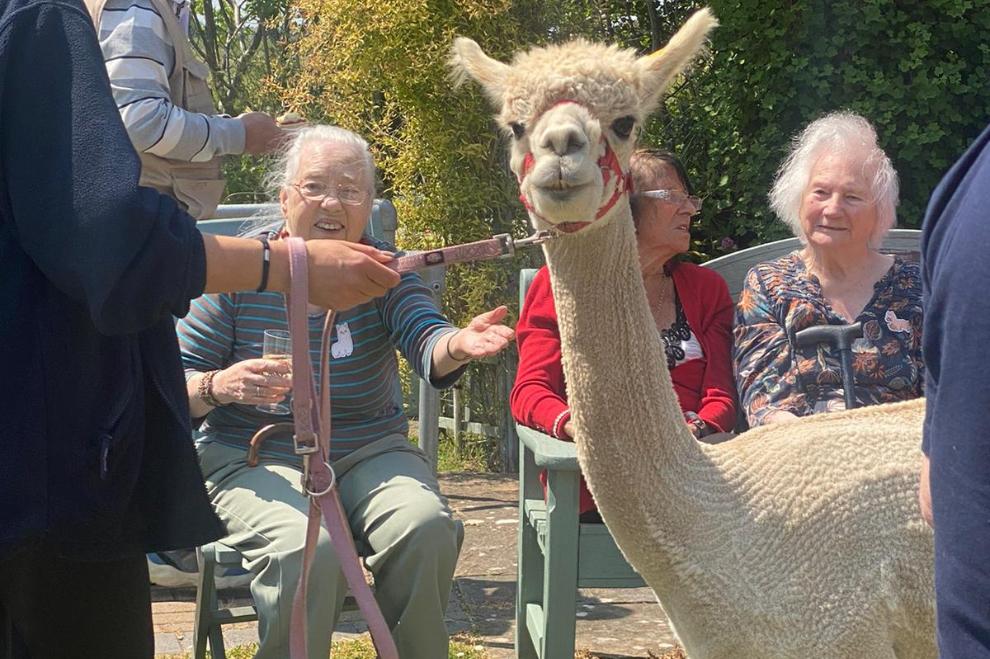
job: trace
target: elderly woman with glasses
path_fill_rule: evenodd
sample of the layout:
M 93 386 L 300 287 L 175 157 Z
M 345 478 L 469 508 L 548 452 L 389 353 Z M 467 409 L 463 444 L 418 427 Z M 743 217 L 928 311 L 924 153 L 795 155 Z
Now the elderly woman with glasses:
M 789 421 L 816 413 L 845 409 L 840 357 L 835 346 L 822 343 L 798 346 L 795 334 L 808 326 L 862 323 L 864 336 L 852 345 L 856 404 L 865 405 L 897 401 L 921 396 L 925 371 L 921 357 L 922 291 L 919 265 L 877 251 L 895 221 L 899 179 L 888 157 L 878 145 L 876 133 L 867 120 L 853 113 L 835 112 L 812 122 L 796 139 L 790 153 L 780 169 L 770 195 L 771 206 L 805 246 L 772 262 L 758 265 L 749 272 L 738 305 L 734 335 L 734 355 L 740 400 L 750 426 Z
M 319 363 L 319 346 L 327 310 L 310 306 L 309 341 L 315 374 L 328 368 L 332 402 L 330 456 L 351 531 L 375 580 L 377 599 L 403 659 L 436 659 L 449 653 L 444 617 L 459 549 L 458 530 L 426 455 L 408 441 L 408 422 L 403 412 L 396 350 L 402 353 L 416 373 L 439 388 L 452 386 L 471 360 L 499 353 L 513 339 L 513 330 L 500 324 L 507 312 L 503 306 L 474 318 L 465 328 L 457 329 L 441 315 L 418 274 L 404 274 L 400 284 L 384 297 L 337 314 L 328 363 Z M 282 295 L 272 293 L 246 292 L 229 295 L 207 295 L 197 300 L 178 328 L 192 416 L 205 418 L 197 448 L 210 497 L 229 534 L 225 541 L 240 551 L 253 575 L 251 590 L 258 610 L 260 643 L 257 659 L 288 657 L 289 613 L 300 573 L 309 501 L 301 494 L 301 459 L 294 454 L 290 434 L 268 438 L 262 448 L 258 467 L 246 465 L 246 449 L 254 433 L 265 425 L 292 419 L 267 410 L 292 395 L 289 365 L 262 354 L 263 332 L 288 328 Z M 283 217 L 268 235 L 269 241 L 292 235 L 305 239 L 361 242 L 394 252 L 394 248 L 366 235 L 374 194 L 374 167 L 366 142 L 354 133 L 328 125 L 301 129 L 282 158 L 276 183 Z M 308 589 L 309 657 L 326 659 L 347 586 L 325 529 L 319 538 Z M 314 285 L 335 286 L 328 280 Z
M 643 282 L 656 326 L 662 337 L 671 375 L 689 430 L 703 441 L 720 441 L 732 429 L 736 416 L 730 351 L 733 304 L 724 280 L 716 273 L 674 258 L 690 249 L 690 222 L 701 207 L 701 200 L 691 194 L 690 182 L 680 161 L 668 154 L 651 150 L 639 150 L 630 159 L 635 192 L 631 200 Z M 517 421 L 563 440 L 572 441 L 573 433 L 561 360 L 561 347 L 556 311 L 547 267 L 537 273 L 529 289 L 522 314 L 516 327 L 519 355 L 517 378 L 511 394 L 511 410 Z M 580 507 L 582 522 L 600 521 L 593 499 L 582 478 Z

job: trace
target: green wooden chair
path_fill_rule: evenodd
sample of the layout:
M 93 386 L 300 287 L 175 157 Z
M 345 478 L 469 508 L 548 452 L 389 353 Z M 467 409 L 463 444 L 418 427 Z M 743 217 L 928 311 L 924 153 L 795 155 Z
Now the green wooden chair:
M 601 524 L 580 524 L 578 518 L 580 472 L 574 443 L 562 441 L 520 424 L 515 424 L 519 440 L 519 509 L 515 644 L 516 659 L 573 659 L 575 650 L 576 614 L 576 592 L 578 588 L 632 588 L 646 586 L 645 582 L 625 560 L 605 526 Z M 750 248 L 707 262 L 704 266 L 720 273 L 726 280 L 733 299 L 738 299 L 747 273 L 756 264 L 780 257 L 800 247 L 799 239 L 791 238 Z M 886 237 L 883 252 L 900 254 L 908 260 L 919 260 L 920 230 L 894 230 Z M 520 310 L 536 270 L 525 269 L 520 272 Z M 541 469 L 547 469 L 546 500 L 538 476 Z
M 575 445 L 557 439 L 521 424 L 515 424 L 519 440 L 519 526 L 518 535 L 515 652 L 518 659 L 573 659 L 576 627 L 576 593 L 578 588 L 635 588 L 647 585 L 626 561 L 603 524 L 580 524 L 578 518 L 580 469 L 577 462 Z M 520 275 L 520 309 L 524 307 L 525 297 L 537 269 L 523 269 Z M 542 469 L 547 469 L 546 499 L 538 476 Z

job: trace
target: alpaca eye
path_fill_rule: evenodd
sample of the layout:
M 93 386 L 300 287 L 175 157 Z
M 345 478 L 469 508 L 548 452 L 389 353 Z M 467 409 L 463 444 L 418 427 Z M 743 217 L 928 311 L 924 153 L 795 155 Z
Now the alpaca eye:
M 612 122 L 611 127 L 616 136 L 622 139 L 626 139 L 631 135 L 635 122 L 635 118 L 631 116 L 625 116 L 627 117 L 622 117 Z
M 509 125 L 510 129 L 511 129 L 516 140 L 521 140 L 525 133 L 525 128 L 522 124 L 515 122 L 510 122 Z

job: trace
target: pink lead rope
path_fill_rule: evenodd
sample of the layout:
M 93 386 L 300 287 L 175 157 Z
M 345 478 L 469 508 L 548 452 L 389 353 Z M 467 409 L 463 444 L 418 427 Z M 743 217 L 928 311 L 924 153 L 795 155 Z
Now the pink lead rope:
M 514 239 L 508 234 L 498 234 L 489 239 L 401 256 L 386 265 L 401 274 L 435 266 L 499 258 L 513 255 L 516 248 L 538 245 L 556 236 L 552 230 L 544 230 L 522 239 Z
M 319 409 L 314 405 L 316 390 L 309 353 L 309 343 L 306 307 L 308 296 L 307 252 L 302 238 L 287 238 L 290 260 L 291 293 L 286 300 L 292 344 L 292 365 L 294 392 L 292 403 L 295 426 L 294 444 L 296 454 L 302 456 L 304 466 L 302 487 L 310 498 L 310 505 L 302 570 L 291 613 L 290 652 L 292 659 L 307 659 L 307 622 L 306 599 L 308 579 L 322 519 L 325 524 L 349 587 L 367 623 L 376 651 L 381 659 L 398 659 L 398 653 L 389 629 L 365 579 L 336 486 L 335 475 L 327 461 L 330 427 L 328 368 L 321 368 L 321 398 Z M 333 317 L 332 311 L 328 316 L 323 338 L 321 364 L 327 364 L 326 356 Z

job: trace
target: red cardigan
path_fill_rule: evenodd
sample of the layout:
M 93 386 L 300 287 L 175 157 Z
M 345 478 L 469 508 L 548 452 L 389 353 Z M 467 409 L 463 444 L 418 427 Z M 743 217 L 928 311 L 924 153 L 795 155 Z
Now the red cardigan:
M 725 281 L 719 274 L 690 263 L 674 263 L 671 274 L 688 323 L 704 350 L 704 357 L 675 367 L 671 372 L 671 377 L 683 411 L 694 411 L 709 425 L 723 432 L 731 431 L 736 419 L 736 400 L 731 358 L 731 336 L 734 307 Z M 516 421 L 561 439 L 569 440 L 563 433 L 564 424 L 570 419 L 561 357 L 560 336 L 548 269 L 544 266 L 536 275 L 528 291 L 523 311 L 516 327 L 519 362 L 515 383 L 510 396 L 511 410 Z M 580 513 L 596 508 L 582 477 Z

